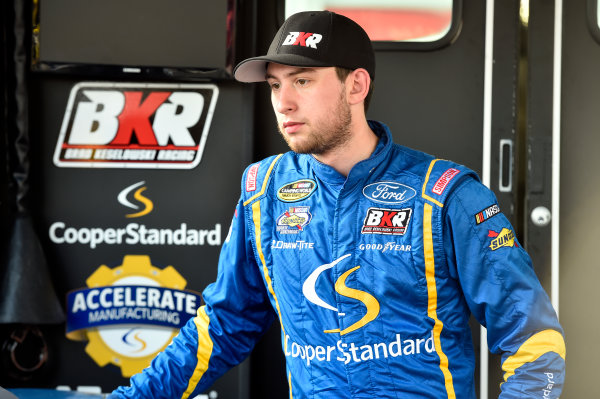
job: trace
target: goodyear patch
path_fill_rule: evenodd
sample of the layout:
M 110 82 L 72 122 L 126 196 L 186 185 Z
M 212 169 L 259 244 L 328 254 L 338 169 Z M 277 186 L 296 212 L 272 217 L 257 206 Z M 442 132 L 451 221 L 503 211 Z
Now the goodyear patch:
M 277 196 L 281 201 L 286 202 L 296 202 L 307 198 L 316 190 L 317 186 L 316 181 L 309 179 L 303 179 L 301 180 L 295 181 L 284 185 L 278 189 Z

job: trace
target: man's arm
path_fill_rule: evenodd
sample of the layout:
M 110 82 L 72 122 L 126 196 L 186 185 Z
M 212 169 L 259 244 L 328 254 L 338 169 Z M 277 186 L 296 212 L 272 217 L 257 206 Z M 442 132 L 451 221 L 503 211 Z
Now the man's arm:
M 221 250 L 217 281 L 206 288 L 202 295 L 206 305 L 199 308 L 196 317 L 189 320 L 169 346 L 154 359 L 148 368 L 131 378 L 129 387 L 119 387 L 108 398 L 184 398 L 193 397 L 209 388 L 216 379 L 246 358 L 258 340 L 274 320 L 274 313 L 267 296 L 260 271 L 254 260 L 251 243 L 246 238 L 246 226 L 243 205 L 239 200 L 230 231 Z
M 487 328 L 488 342 L 491 353 L 501 353 L 504 376 L 500 398 L 558 398 L 562 390 L 565 372 L 565 349 L 563 332 L 549 298 L 539 282 L 528 255 L 516 238 L 514 230 L 507 219 L 497 208 L 497 201 L 492 192 L 474 179 L 470 179 L 461 184 L 447 201 L 445 212 L 444 247 L 448 258 L 450 271 L 459 279 L 467 302 L 476 319 Z

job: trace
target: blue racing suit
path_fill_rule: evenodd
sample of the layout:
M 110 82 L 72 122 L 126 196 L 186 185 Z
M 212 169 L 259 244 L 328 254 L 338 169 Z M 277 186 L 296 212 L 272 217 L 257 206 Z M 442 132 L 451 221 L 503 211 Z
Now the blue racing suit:
M 486 328 L 490 352 L 501 354 L 504 374 L 501 398 L 559 398 L 564 380 L 565 352 L 563 333 L 556 314 L 507 218 L 500 211 L 495 197 L 469 169 L 393 143 L 387 126 L 370 120 L 370 126 L 380 139 L 373 156 L 356 164 L 346 178 L 313 157 L 292 152 L 268 158 L 247 168 L 242 181 L 242 194 L 220 256 L 217 281 L 203 291 L 205 303 L 166 350 L 154 359 L 150 367 L 131 379 L 131 386 L 118 388 L 112 397 L 191 397 L 206 390 L 220 375 L 246 358 L 275 317 L 279 320 L 291 398 L 475 398 L 474 379 L 475 360 L 469 321 L 471 313 Z

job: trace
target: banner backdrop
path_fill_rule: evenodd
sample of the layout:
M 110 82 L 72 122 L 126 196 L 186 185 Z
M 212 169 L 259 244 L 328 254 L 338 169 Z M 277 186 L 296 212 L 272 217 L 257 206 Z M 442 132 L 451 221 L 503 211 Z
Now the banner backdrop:
M 166 84 L 154 82 L 88 81 L 54 76 L 35 75 L 33 81 L 32 128 L 39 153 L 35 167 L 38 178 L 40 235 L 46 250 L 51 274 L 58 277 L 58 295 L 64 302 L 68 322 L 52 335 L 50 343 L 65 361 L 55 362 L 48 380 L 55 385 L 99 385 L 105 393 L 128 381 L 128 377 L 146 367 L 154 356 L 164 348 L 201 303 L 201 291 L 216 278 L 218 254 L 226 236 L 240 191 L 240 178 L 244 168 L 250 161 L 252 117 L 248 104 L 252 94 L 251 87 L 229 82 L 214 84 Z M 246 372 L 243 365 L 231 371 L 211 389 L 220 398 L 239 398 L 247 394 Z

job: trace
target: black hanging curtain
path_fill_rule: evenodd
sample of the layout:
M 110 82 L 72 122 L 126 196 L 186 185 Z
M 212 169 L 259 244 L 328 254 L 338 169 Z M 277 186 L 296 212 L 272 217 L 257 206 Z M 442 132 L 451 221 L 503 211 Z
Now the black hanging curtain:
M 0 194 L 0 225 L 3 240 L 0 255 L 0 324 L 22 324 L 33 325 L 62 323 L 65 318 L 63 310 L 57 298 L 50 276 L 46 259 L 36 232 L 30 211 L 30 153 L 29 112 L 27 78 L 29 69 L 31 9 L 31 0 L 2 0 L 2 104 L 2 140 L 0 157 L 2 172 Z

